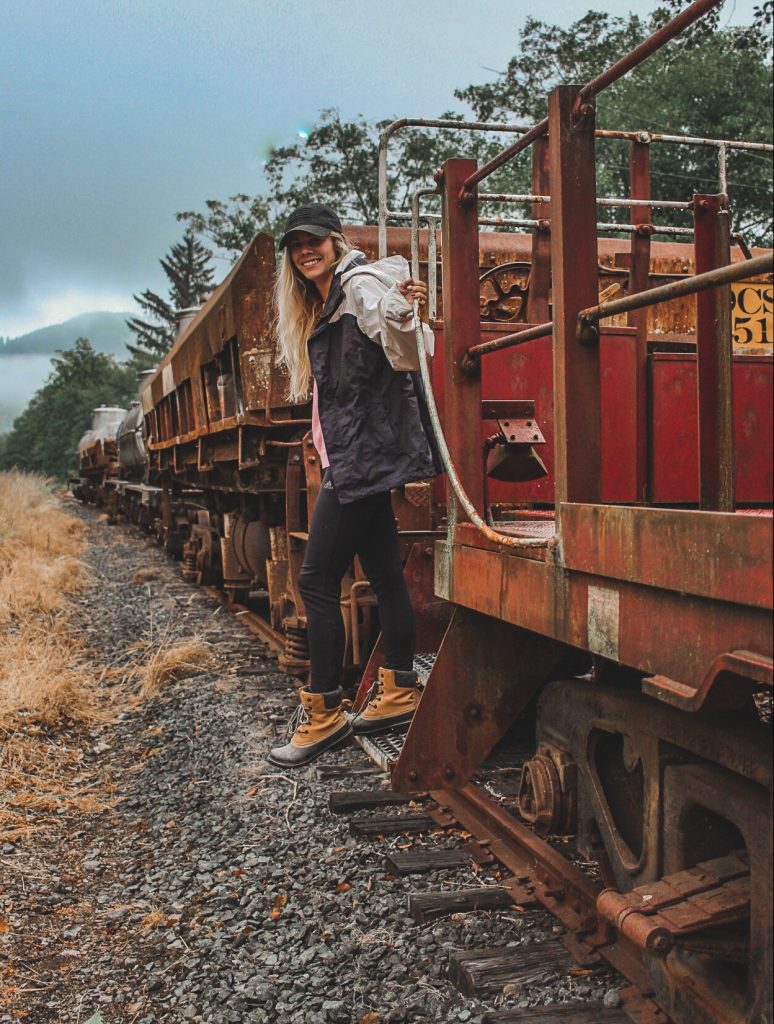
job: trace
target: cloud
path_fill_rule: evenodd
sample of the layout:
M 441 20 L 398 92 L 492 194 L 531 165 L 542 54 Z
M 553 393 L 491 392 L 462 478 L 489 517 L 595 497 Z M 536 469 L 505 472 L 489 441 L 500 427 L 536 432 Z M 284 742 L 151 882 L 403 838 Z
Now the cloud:
M 15 337 L 44 326 L 60 323 L 82 313 L 95 312 L 127 312 L 136 310 L 136 305 L 129 293 L 107 290 L 89 290 L 72 288 L 43 294 L 28 294 L 24 303 L 16 305 L 16 312 L 10 312 L 4 308 L 0 310 L 0 337 Z

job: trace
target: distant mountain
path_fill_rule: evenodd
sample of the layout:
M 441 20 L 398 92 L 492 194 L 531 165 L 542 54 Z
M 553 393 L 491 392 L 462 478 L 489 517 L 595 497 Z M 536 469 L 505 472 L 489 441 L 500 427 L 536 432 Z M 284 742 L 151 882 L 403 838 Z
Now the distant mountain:
M 124 322 L 133 313 L 95 312 L 75 316 L 62 323 L 41 328 L 18 337 L 6 340 L 4 344 L 0 343 L 0 356 L 52 355 L 59 349 L 71 348 L 78 337 L 86 337 L 96 351 L 115 355 L 122 362 L 130 356 L 125 345 L 135 339 Z

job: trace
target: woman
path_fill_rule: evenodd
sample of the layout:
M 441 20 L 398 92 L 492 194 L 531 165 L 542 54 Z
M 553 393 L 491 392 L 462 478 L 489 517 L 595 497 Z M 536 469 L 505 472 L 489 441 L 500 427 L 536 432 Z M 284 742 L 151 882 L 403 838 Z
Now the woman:
M 290 372 L 291 398 L 303 399 L 313 384 L 312 434 L 325 473 L 314 510 L 299 586 L 307 614 L 311 669 L 308 686 L 299 690 L 301 704 L 291 723 L 292 739 L 269 753 L 270 762 L 287 768 L 308 763 L 324 751 L 346 743 L 353 733 L 370 733 L 408 723 L 419 701 L 413 664 L 415 633 L 414 614 L 402 573 L 398 536 L 390 499 L 390 488 L 435 475 L 439 471 L 423 423 L 424 406 L 416 372 L 418 366 L 412 303 L 426 304 L 427 286 L 409 276 L 406 259 L 396 256 L 371 264 L 345 240 L 338 215 L 326 205 L 310 204 L 297 209 L 289 218 L 280 245 L 283 255 L 275 292 L 280 353 Z M 340 676 L 345 640 L 340 608 L 340 583 L 356 554 L 377 596 L 386 657 L 365 708 L 351 720 L 342 713 Z M 432 331 L 424 327 L 427 348 L 432 351 Z

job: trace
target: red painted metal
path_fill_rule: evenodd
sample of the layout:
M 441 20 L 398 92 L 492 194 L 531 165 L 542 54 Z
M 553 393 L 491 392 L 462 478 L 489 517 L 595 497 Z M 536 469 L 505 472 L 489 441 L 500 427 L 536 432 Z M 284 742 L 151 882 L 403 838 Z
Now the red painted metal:
M 650 500 L 657 505 L 698 504 L 698 466 L 696 354 L 655 352 L 647 355 L 648 429 L 650 440 Z M 602 502 L 637 503 L 636 459 L 640 438 L 635 417 L 635 383 L 637 349 L 632 327 L 602 327 L 600 345 L 602 420 Z M 537 422 L 547 441 L 539 452 L 550 473 L 541 480 L 513 484 L 491 481 L 489 495 L 492 502 L 554 502 L 554 439 L 552 371 L 552 345 L 550 339 L 543 339 L 491 354 L 481 361 L 482 398 L 534 399 Z M 772 475 L 772 448 L 774 444 L 774 420 L 771 399 L 774 377 L 774 365 L 769 357 L 734 355 L 733 362 L 737 505 L 771 504 L 774 499 L 774 479 Z M 433 379 L 439 412 L 444 419 L 443 345 L 444 324 L 436 326 L 437 355 L 434 361 Z M 508 331 L 507 325 L 481 324 L 482 341 L 493 339 Z M 495 430 L 493 423 L 483 423 L 481 441 Z
M 730 517 L 726 514 L 667 510 L 588 508 L 598 513 L 597 530 L 587 529 L 593 548 L 616 553 L 615 559 L 625 567 L 630 547 L 634 549 L 647 534 L 658 543 L 642 550 L 651 575 L 642 582 L 609 577 L 605 565 L 614 563 L 612 553 L 597 565 L 590 556 L 588 571 L 565 569 L 553 562 L 503 553 L 466 524 L 456 527 L 452 564 L 445 596 L 456 603 L 642 671 L 682 682 L 687 697 L 703 685 L 709 667 L 720 654 L 745 649 L 766 657 L 772 657 L 771 604 L 764 591 L 760 596 L 769 607 L 756 606 L 750 599 L 757 591 L 741 567 L 761 563 L 760 577 L 769 572 L 770 555 L 765 552 L 767 527 L 770 541 L 771 522 L 762 517 Z M 735 524 L 734 548 L 726 550 L 715 543 L 695 560 L 692 576 L 687 553 L 681 563 L 686 567 L 682 577 L 672 566 L 679 541 L 690 534 L 695 515 L 703 516 L 710 537 L 730 520 Z M 701 593 L 701 578 L 730 580 L 723 599 Z M 656 526 L 663 517 L 685 527 L 668 543 L 669 529 Z M 629 520 L 629 528 L 621 529 L 623 513 L 641 513 L 643 518 Z M 696 594 L 665 588 L 672 580 L 675 587 L 689 584 Z
M 647 390 L 648 380 L 648 315 L 646 310 L 636 310 L 628 314 L 628 323 L 636 329 L 634 391 L 633 400 L 636 424 L 635 492 L 638 501 L 647 501 L 649 497 L 649 450 Z M 631 238 L 631 262 L 628 289 L 632 293 L 647 290 L 649 283 L 651 240 L 650 233 L 633 231 Z M 650 156 L 650 145 L 635 141 L 630 147 L 630 195 L 632 199 L 651 198 Z M 650 224 L 650 206 L 645 205 L 634 207 L 631 211 L 632 224 Z
M 693 353 L 655 353 L 650 358 L 650 427 L 652 435 L 651 500 L 657 504 L 697 504 L 699 499 L 698 466 L 698 433 L 696 357 Z M 735 355 L 733 359 L 734 423 L 736 473 L 735 495 L 737 504 L 771 504 L 774 500 L 774 476 L 772 470 L 772 445 L 774 437 L 774 421 L 771 398 L 774 387 L 774 362 L 768 357 Z
M 774 605 L 773 584 L 767 565 L 774 536 L 774 522 L 771 517 L 749 517 L 718 513 L 699 514 L 683 510 L 573 505 L 564 509 L 563 528 L 564 567 L 568 570 L 675 591 L 686 596 L 700 596 L 720 601 L 732 600 L 742 605 L 767 609 Z
M 697 324 L 696 328 L 697 358 L 700 508 L 708 510 L 734 511 L 733 389 L 732 384 L 731 307 L 731 289 L 725 286 L 698 293 L 696 298 Z M 694 202 L 696 273 L 705 273 L 730 264 L 729 216 L 726 197 L 695 195 Z
M 422 791 L 432 787 L 457 788 L 466 784 L 475 770 L 555 668 L 563 652 L 556 644 L 522 630 L 515 630 L 498 621 L 462 608 L 455 608 L 398 761 L 392 772 L 392 786 L 399 791 Z
M 562 501 L 598 501 L 601 493 L 601 423 L 599 346 L 581 344 L 576 335 L 577 312 L 597 299 L 597 253 L 593 107 L 581 120 L 574 116 L 579 89 L 570 86 L 554 89 L 549 100 L 549 145 L 552 173 L 552 249 L 554 340 L 555 496 L 558 507 Z
M 442 259 L 445 333 L 444 342 L 444 362 L 446 438 L 450 453 L 464 488 L 477 511 L 483 512 L 482 448 L 477 442 L 476 432 L 471 439 L 469 425 L 480 421 L 481 384 L 479 376 L 464 375 L 461 368 L 462 357 L 469 346 L 478 341 L 480 326 L 478 272 L 478 215 L 475 197 L 463 203 L 459 196 L 462 182 L 475 166 L 475 160 L 455 159 L 445 162 L 443 169 L 443 235 L 445 242 Z M 454 495 L 447 485 L 447 500 L 450 506 Z

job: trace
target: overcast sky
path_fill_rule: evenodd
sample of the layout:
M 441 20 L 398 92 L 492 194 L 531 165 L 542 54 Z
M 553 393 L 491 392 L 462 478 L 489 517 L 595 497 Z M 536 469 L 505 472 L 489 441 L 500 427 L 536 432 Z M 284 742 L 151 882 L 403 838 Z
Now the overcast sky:
M 261 190 L 261 162 L 271 145 L 288 143 L 326 107 L 337 106 L 345 117 L 435 116 L 454 105 L 453 88 L 491 79 L 515 51 L 518 30 L 529 12 L 565 27 L 592 7 L 618 14 L 640 5 L 602 0 L 556 0 L 550 7 L 528 0 L 109 0 L 0 0 L 0 336 L 13 336 L 85 311 L 131 309 L 131 294 L 149 286 L 162 291 L 165 283 L 157 261 L 181 234 L 175 211 L 202 208 L 205 199 Z M 727 0 L 722 20 L 749 22 L 754 0 Z

